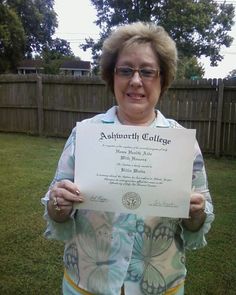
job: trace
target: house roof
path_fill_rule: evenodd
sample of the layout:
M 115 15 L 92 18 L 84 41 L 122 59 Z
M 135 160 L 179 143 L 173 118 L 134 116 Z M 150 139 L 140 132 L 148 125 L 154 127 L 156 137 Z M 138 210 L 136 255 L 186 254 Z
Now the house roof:
M 60 67 L 62 69 L 75 69 L 90 70 L 91 68 L 91 64 L 89 61 L 75 60 L 67 60 L 63 61 Z M 44 67 L 44 63 L 43 60 L 29 60 L 25 59 L 27 60 L 22 60 L 18 65 L 18 69 L 19 69 L 25 68 L 23 69 L 31 68 L 29 69 L 36 68 L 42 68 Z
M 75 60 L 65 60 L 61 65 L 62 70 L 63 68 L 72 69 L 83 69 L 90 70 L 90 65 L 91 65 L 89 61 Z
M 27 60 L 23 60 L 18 64 L 18 68 L 43 68 L 43 60 L 35 60 L 25 59 Z

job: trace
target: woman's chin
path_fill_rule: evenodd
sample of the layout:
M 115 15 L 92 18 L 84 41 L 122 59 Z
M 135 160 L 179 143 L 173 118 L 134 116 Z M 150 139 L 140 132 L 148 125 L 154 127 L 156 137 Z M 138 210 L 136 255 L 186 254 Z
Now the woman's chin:
M 138 113 L 142 112 L 141 113 L 145 112 L 146 108 L 145 104 L 143 103 L 137 102 L 133 102 L 131 103 L 130 103 L 125 106 L 125 110 L 129 111 L 130 113 L 134 113 L 134 114 L 138 112 Z

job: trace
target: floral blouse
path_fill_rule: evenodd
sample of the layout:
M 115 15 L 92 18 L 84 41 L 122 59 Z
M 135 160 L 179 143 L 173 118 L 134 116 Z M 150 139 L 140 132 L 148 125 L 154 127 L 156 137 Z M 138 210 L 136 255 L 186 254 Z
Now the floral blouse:
M 157 294 L 163 294 L 168 290 L 182 283 L 186 277 L 185 258 L 185 249 L 196 249 L 206 245 L 205 235 L 209 230 L 214 217 L 211 197 L 209 193 L 202 154 L 196 141 L 195 148 L 195 158 L 193 167 L 192 184 L 198 191 L 202 191 L 206 199 L 206 221 L 198 232 L 190 232 L 182 226 L 180 219 L 158 217 L 149 217 L 145 218 L 134 214 L 119 214 L 89 210 L 73 210 L 70 219 L 63 223 L 57 223 L 50 219 L 46 206 L 49 199 L 49 191 L 41 201 L 45 206 L 45 212 L 44 216 L 47 221 L 47 227 L 45 233 L 47 238 L 65 241 L 64 262 L 66 275 L 71 279 L 67 283 L 71 282 L 80 288 L 93 294 L 112 295 L 120 294 L 121 287 L 124 283 L 126 295 Z M 58 164 L 57 170 L 51 186 L 56 182 L 65 179 L 74 180 L 75 142 L 76 131 L 75 127 L 66 143 Z M 120 124 L 116 116 L 116 107 L 114 106 L 104 114 L 100 114 L 90 119 L 83 120 L 88 123 Z M 157 110 L 157 117 L 151 126 L 165 128 L 184 128 L 175 121 L 166 118 Z M 75 290 L 74 294 L 78 294 Z

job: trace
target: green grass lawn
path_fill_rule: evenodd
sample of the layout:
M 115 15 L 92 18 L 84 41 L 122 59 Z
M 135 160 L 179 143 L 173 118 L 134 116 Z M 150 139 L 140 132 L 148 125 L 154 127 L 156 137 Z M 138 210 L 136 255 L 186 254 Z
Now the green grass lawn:
M 57 162 L 65 142 L 63 139 L 49 138 L 43 138 L 21 135 L 0 133 L 0 213 L 0 239 L 1 243 L 0 258 L 0 294 L 7 295 L 23 294 L 28 295 L 61 295 L 61 281 L 63 273 L 62 255 L 63 251 L 63 244 L 56 241 L 49 241 L 44 238 L 45 222 L 42 217 L 43 213 L 43 207 L 40 203 L 40 199 L 45 193 L 54 174 Z M 236 222 L 236 159 L 220 159 L 206 158 L 206 164 L 210 186 L 215 206 L 216 219 L 208 236 L 208 246 L 200 250 L 187 252 L 188 273 L 186 287 L 186 295 L 236 295 L 236 232 L 235 228 Z

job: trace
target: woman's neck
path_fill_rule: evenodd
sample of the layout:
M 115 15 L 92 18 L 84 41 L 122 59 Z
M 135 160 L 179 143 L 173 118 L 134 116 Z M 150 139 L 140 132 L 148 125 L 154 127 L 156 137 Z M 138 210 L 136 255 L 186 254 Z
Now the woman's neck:
M 148 126 L 150 125 L 155 121 L 157 114 L 155 110 L 152 112 L 154 113 L 147 117 L 143 117 L 139 118 L 140 117 L 134 118 L 129 118 L 128 116 L 124 116 L 119 110 L 119 107 L 117 110 L 117 117 L 120 123 L 124 125 L 128 125 L 143 126 Z

